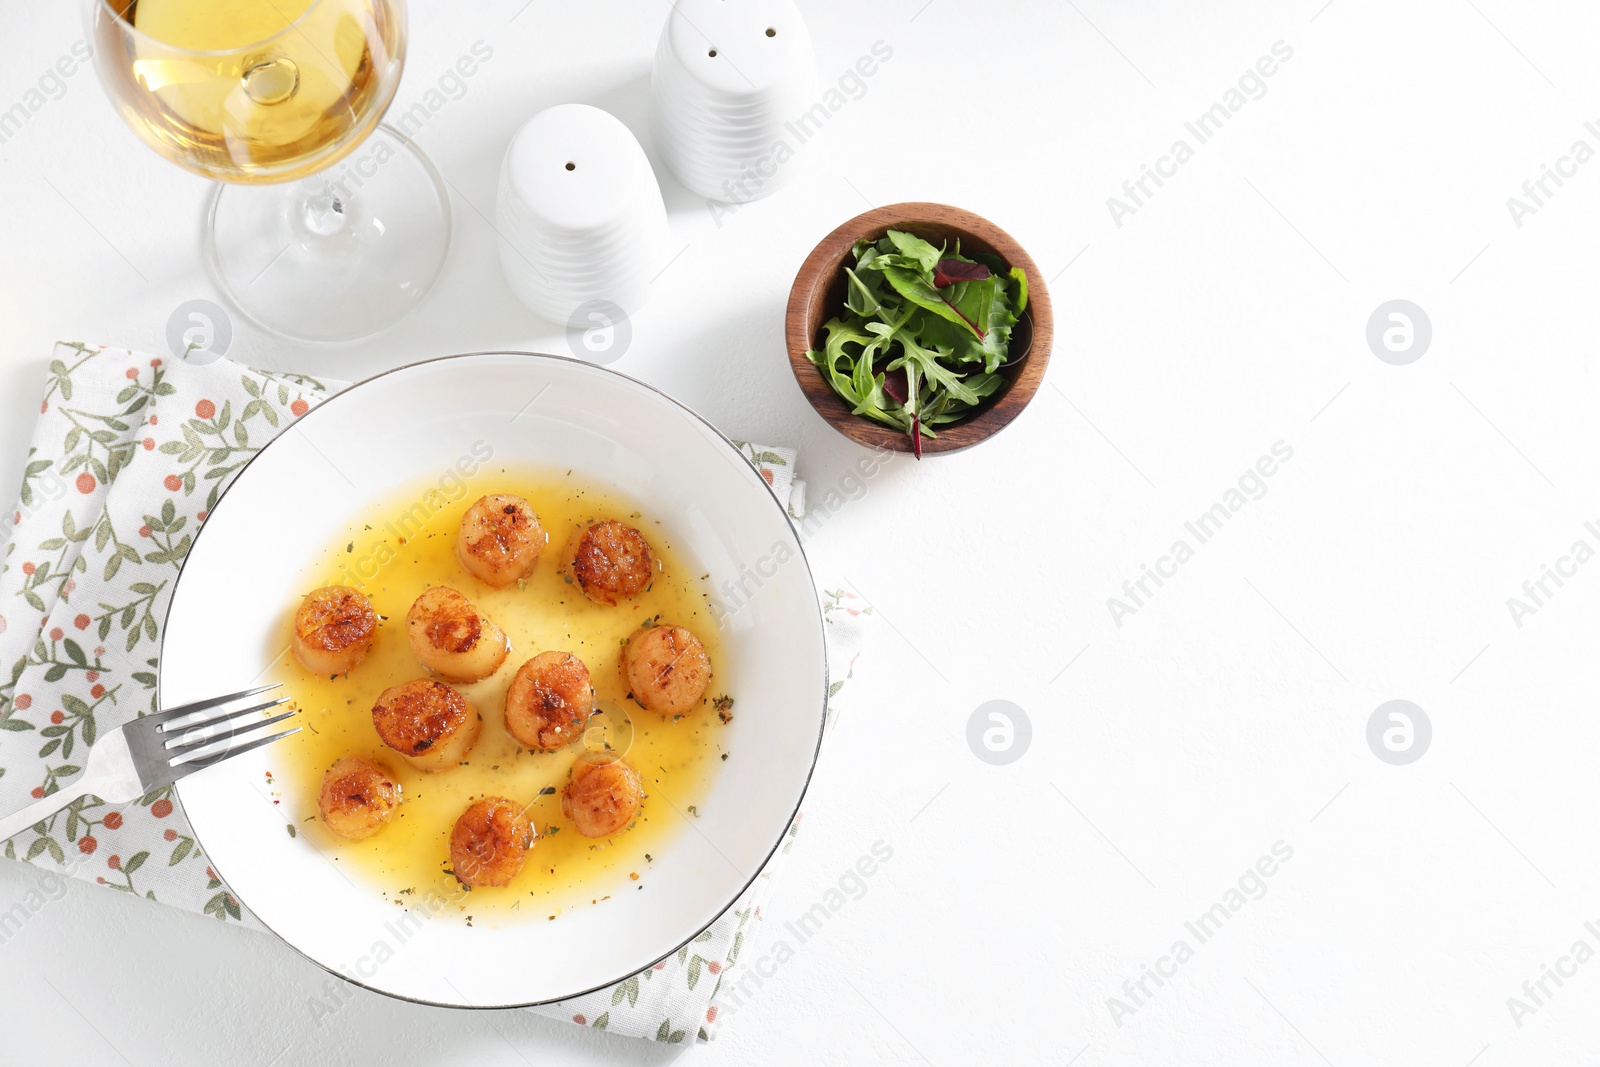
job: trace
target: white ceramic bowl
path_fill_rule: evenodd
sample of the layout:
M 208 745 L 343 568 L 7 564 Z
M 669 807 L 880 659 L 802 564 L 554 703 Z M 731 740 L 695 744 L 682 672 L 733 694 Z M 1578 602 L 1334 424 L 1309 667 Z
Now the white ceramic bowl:
M 669 541 L 719 588 L 742 581 L 750 600 L 723 618 L 724 678 L 740 704 L 722 743 L 737 757 L 720 765 L 697 817 L 652 864 L 649 892 L 619 892 L 597 906 L 567 910 L 557 921 L 495 921 L 492 929 L 437 917 L 398 944 L 392 925 L 402 911 L 368 885 L 347 879 L 303 834 L 292 838 L 284 828 L 316 813 L 316 798 L 285 793 L 273 804 L 263 777 L 273 764 L 273 745 L 183 778 L 177 792 L 211 864 L 245 906 L 296 950 L 352 982 L 398 997 L 450 1007 L 513 1007 L 562 999 L 616 982 L 651 966 L 696 936 L 736 900 L 777 847 L 800 804 L 821 738 L 827 683 L 820 605 L 794 529 L 767 485 L 731 443 L 689 410 L 653 389 L 618 373 L 564 357 L 491 352 L 417 363 L 367 380 L 318 406 L 267 446 L 241 473 L 207 518 L 177 580 L 160 660 L 159 697 L 165 706 L 241 689 L 285 651 L 284 619 L 326 542 L 369 504 L 450 467 L 486 442 L 496 462 L 573 469 L 575 479 L 615 487 L 664 524 Z M 747 577 L 775 558 L 789 560 L 753 590 Z M 388 958 L 373 964 L 378 944 L 389 946 Z M 218 625 L 217 603 L 226 604 L 226 625 Z

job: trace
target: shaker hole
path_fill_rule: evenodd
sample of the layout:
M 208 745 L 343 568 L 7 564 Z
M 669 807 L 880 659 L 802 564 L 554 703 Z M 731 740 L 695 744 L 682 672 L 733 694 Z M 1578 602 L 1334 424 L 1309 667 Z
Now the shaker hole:
M 776 29 L 770 27 L 765 30 L 765 35 L 770 38 L 775 37 L 777 33 Z
M 576 168 L 575 163 L 570 161 L 565 164 L 565 169 L 568 171 L 574 171 Z

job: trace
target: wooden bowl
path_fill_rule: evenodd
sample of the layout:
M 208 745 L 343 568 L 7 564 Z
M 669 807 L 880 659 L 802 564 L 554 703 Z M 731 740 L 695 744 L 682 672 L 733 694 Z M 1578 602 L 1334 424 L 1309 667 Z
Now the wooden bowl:
M 1049 359 L 1053 337 L 1053 313 L 1047 286 L 1032 258 L 1011 236 L 987 220 L 952 206 L 912 201 L 874 209 L 852 218 L 826 236 L 804 261 L 793 284 L 786 312 L 786 339 L 791 368 L 806 399 L 835 429 L 860 444 L 906 452 L 914 451 L 909 435 L 854 414 L 808 357 L 808 350 L 821 347 L 824 323 L 843 312 L 846 287 L 845 267 L 858 240 L 880 240 L 890 228 L 910 232 L 936 245 L 947 243 L 952 249 L 959 239 L 963 253 L 980 252 L 1000 258 L 1008 267 L 1022 267 L 1028 282 L 1028 307 L 1012 331 L 1005 385 L 963 420 L 937 429 L 938 437 L 923 440 L 923 454 L 958 451 L 980 443 L 1007 426 L 1033 398 L 1042 381 Z

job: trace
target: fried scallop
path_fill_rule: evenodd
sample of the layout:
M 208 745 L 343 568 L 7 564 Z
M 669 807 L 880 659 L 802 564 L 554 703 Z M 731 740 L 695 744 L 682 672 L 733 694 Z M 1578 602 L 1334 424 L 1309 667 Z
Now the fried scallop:
M 575 531 L 566 547 L 562 563 L 564 573 L 590 600 L 603 605 L 614 606 L 621 600 L 636 596 L 649 588 L 655 576 L 656 564 L 649 544 L 637 529 L 619 521 L 608 520 L 594 523 Z
M 327 676 L 347 673 L 355 668 L 367 654 L 377 633 L 378 617 L 369 599 L 362 593 L 350 587 L 334 585 L 316 589 L 305 597 L 295 614 L 291 647 L 295 659 L 310 673 Z
M 639 775 L 623 757 L 611 753 L 590 751 L 574 762 L 568 782 L 561 794 L 562 812 L 579 834 L 591 838 L 608 837 L 626 828 L 639 812 L 644 796 Z
M 645 623 L 628 638 L 621 655 L 621 675 L 632 697 L 647 709 L 665 715 L 681 715 L 693 708 L 704 696 L 711 678 L 710 662 L 705 647 L 692 632 L 681 626 Z
M 322 821 L 334 834 L 353 840 L 361 840 L 372 836 L 384 828 L 401 802 L 401 788 L 382 767 L 366 757 L 354 756 L 340 759 L 323 775 L 319 799 L 319 810 Z
M 468 574 L 495 588 L 510 586 L 532 574 L 548 538 L 529 502 L 521 497 L 508 494 L 482 496 L 469 507 L 462 519 L 456 543 L 457 560 Z
M 566 652 L 546 651 L 530 659 L 518 669 L 507 690 L 505 700 L 505 722 L 507 729 L 518 743 L 531 750 L 551 751 L 566 746 L 580 737 L 594 709 L 594 691 L 587 666 L 576 656 Z
M 503 797 L 491 796 L 479 800 L 468 807 L 457 820 L 450 835 L 450 860 L 455 877 L 464 885 L 475 887 L 505 886 L 523 869 L 527 856 L 537 839 L 537 832 L 522 805 Z
M 419 679 L 389 688 L 381 694 L 372 709 L 373 722 L 380 739 L 414 766 L 423 771 L 440 771 L 456 766 L 465 758 L 479 737 L 482 717 L 464 697 L 449 686 L 431 679 Z
M 509 641 L 499 626 L 455 589 L 444 585 L 424 590 L 408 611 L 406 621 L 408 636 L 414 651 L 424 667 L 448 681 L 463 683 L 474 682 L 494 673 L 501 665 L 509 652 Z

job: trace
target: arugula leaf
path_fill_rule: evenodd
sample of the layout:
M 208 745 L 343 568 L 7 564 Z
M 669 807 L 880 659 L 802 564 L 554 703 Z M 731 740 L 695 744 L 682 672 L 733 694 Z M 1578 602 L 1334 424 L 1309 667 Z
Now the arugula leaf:
M 887 239 L 900 254 L 916 262 L 919 269 L 930 274 L 935 270 L 941 258 L 941 253 L 928 242 L 911 234 L 902 231 L 888 230 Z
M 881 308 L 881 301 L 856 272 L 847 268 L 847 288 L 845 305 L 847 309 L 863 317 L 875 316 Z
M 898 293 L 914 303 L 954 322 L 967 326 L 977 337 L 981 332 L 978 326 L 935 288 L 923 276 L 903 267 L 885 265 L 882 269 L 883 274 Z
M 915 454 L 920 458 L 922 438 L 938 436 L 935 428 L 955 424 L 1005 387 L 1007 379 L 998 372 L 1007 361 L 1012 331 L 1027 305 L 1028 283 L 1024 272 L 987 255 L 963 256 L 958 243 L 953 253 L 905 231 L 890 231 L 880 241 L 859 241 L 853 248 L 854 264 L 848 267 L 843 313 L 824 325 L 823 349 L 809 351 L 809 358 L 855 414 L 911 435 Z
M 1019 293 L 1016 299 L 1016 311 L 1019 316 L 1026 309 L 1028 302 L 1028 284 L 1025 272 L 1020 268 L 1013 268 L 1009 271 L 1009 275 L 1018 285 Z

